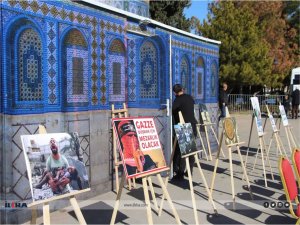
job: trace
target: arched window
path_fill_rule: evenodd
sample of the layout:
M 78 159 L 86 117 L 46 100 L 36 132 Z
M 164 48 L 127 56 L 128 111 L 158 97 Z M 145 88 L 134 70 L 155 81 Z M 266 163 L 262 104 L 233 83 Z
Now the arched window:
M 212 97 L 216 97 L 217 91 L 217 84 L 218 70 L 216 62 L 214 61 L 211 66 L 211 95 Z
M 188 60 L 186 56 L 184 56 L 181 61 L 180 66 L 180 74 L 181 82 L 182 86 L 186 89 L 187 93 L 189 89 L 189 81 L 188 83 L 190 75 Z
M 65 36 L 63 42 L 63 46 L 62 63 L 63 67 L 62 71 L 63 79 L 62 91 L 63 101 L 65 106 L 84 106 L 88 105 L 88 49 L 86 41 L 84 37 L 80 31 L 76 29 L 71 29 Z
M 22 112 L 34 110 L 37 112 L 38 110 L 42 110 L 44 106 L 43 102 L 44 98 L 43 93 L 44 92 L 43 85 L 43 45 L 41 36 L 36 25 L 31 21 L 25 18 L 24 19 L 20 19 L 13 23 L 7 33 L 6 40 L 6 49 L 5 72 L 6 76 L 5 85 L 5 92 L 7 92 L 7 101 L 5 104 L 5 110 L 21 110 Z
M 198 98 L 203 98 L 204 88 L 203 81 L 204 83 L 204 65 L 204 61 L 202 57 L 200 57 L 197 59 L 196 66 L 196 72 L 195 89 L 196 91 L 195 96 Z
M 17 75 L 18 79 L 17 94 L 18 92 L 17 101 L 28 101 L 32 102 L 37 101 L 43 101 L 42 73 L 42 44 L 41 39 L 39 35 L 35 30 L 31 28 L 27 28 L 22 31 L 19 36 L 17 42 L 17 61 L 18 59 L 17 68 Z
M 109 55 L 108 59 L 109 69 L 109 95 L 110 101 L 125 101 L 125 51 L 126 53 L 125 47 L 122 41 L 118 39 L 114 39 L 111 43 L 109 47 Z
M 140 90 L 140 94 L 141 98 L 158 98 L 158 94 L 159 86 L 158 88 L 159 72 L 158 58 L 157 54 L 158 54 L 156 46 L 151 42 L 149 41 L 145 41 L 141 47 L 140 55 L 141 63 L 141 71 Z

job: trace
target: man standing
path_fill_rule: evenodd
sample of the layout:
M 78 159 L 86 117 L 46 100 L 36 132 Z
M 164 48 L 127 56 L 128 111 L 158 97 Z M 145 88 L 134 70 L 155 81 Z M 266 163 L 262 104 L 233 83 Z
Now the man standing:
M 298 88 L 296 88 L 292 93 L 292 120 L 293 118 L 296 119 L 298 118 L 299 109 L 300 99 L 300 92 Z
M 195 103 L 193 99 L 190 95 L 184 93 L 183 87 L 179 84 L 175 84 L 173 87 L 173 91 L 176 97 L 173 103 L 172 110 L 174 119 L 174 123 L 177 124 L 179 123 L 179 116 L 178 112 L 181 111 L 185 123 L 191 123 L 193 131 L 195 138 L 197 135 L 197 131 L 196 127 L 197 121 L 195 118 L 194 113 L 194 105 Z M 174 172 L 177 174 L 173 177 L 176 179 L 183 179 L 185 168 L 186 167 L 185 163 L 185 159 L 182 159 L 178 143 L 177 143 L 174 155 L 173 162 L 173 166 Z M 191 173 L 193 170 L 194 160 L 194 156 L 190 156 L 189 159 L 190 166 L 191 168 Z
M 222 89 L 220 89 L 219 96 L 219 107 L 221 111 L 221 113 L 219 117 L 219 122 L 220 120 L 220 119 L 226 117 L 226 107 L 228 104 L 228 95 L 229 97 L 228 90 L 228 86 L 226 82 L 223 82 L 222 87 Z

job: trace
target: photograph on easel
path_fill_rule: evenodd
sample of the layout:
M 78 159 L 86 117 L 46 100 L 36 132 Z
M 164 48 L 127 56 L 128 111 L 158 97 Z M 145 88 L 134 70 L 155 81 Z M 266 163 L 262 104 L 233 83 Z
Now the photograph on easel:
M 197 151 L 195 139 L 192 128 L 191 123 L 187 123 L 183 124 L 180 124 L 174 125 L 174 127 L 180 150 L 182 156 L 189 154 L 193 152 Z
M 257 97 L 252 97 L 250 98 L 253 110 L 253 112 L 255 119 L 258 135 L 261 136 L 263 135 L 263 129 L 261 113 L 258 99 Z
M 238 143 L 239 141 L 239 137 L 237 133 L 236 119 L 233 117 L 228 117 L 223 120 L 223 127 L 225 138 L 225 143 L 226 145 Z
M 125 173 L 127 178 L 131 178 L 147 174 L 151 172 L 163 170 L 167 167 L 157 131 L 155 125 L 153 118 L 149 117 L 141 117 L 139 118 L 130 117 L 126 118 L 113 118 L 112 121 L 113 128 L 115 132 L 119 151 L 121 156 Z
M 202 112 L 201 111 L 202 124 L 211 124 L 210 116 L 208 112 L 206 111 Z
M 83 160 L 83 153 L 80 147 L 79 137 L 77 133 L 50 133 L 48 134 L 22 135 L 21 138 L 22 143 L 30 186 L 31 187 L 32 201 L 36 201 L 50 199 L 53 197 L 89 188 L 88 175 Z
M 288 126 L 288 119 L 283 105 L 279 105 L 279 109 L 283 125 L 283 126 L 287 127 L 285 126 Z

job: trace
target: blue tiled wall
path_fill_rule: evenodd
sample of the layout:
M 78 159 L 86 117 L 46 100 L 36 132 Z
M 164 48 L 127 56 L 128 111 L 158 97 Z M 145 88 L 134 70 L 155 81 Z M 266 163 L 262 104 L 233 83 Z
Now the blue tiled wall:
M 196 103 L 217 103 L 219 46 L 207 43 L 151 26 L 145 31 L 140 30 L 137 21 L 120 17 L 112 13 L 104 12 L 99 9 L 83 6 L 78 3 L 70 1 L 2 1 L 1 6 L 2 19 L 1 24 L 3 32 L 1 36 L 2 73 L 1 82 L 1 110 L 7 114 L 20 114 L 69 111 L 80 111 L 109 109 L 111 104 L 122 104 L 125 100 L 129 107 L 148 108 L 159 108 L 170 96 L 170 85 L 181 82 L 182 60 L 186 60 L 187 86 L 187 92 L 194 96 Z M 36 72 L 37 71 L 37 80 L 30 85 L 40 85 L 40 99 L 21 98 L 20 76 L 26 79 Z M 112 95 L 112 62 L 121 63 L 121 95 Z M 204 94 L 198 94 L 197 69 L 196 62 L 200 56 L 204 60 L 204 66 L 201 70 L 204 74 L 202 88 Z M 75 73 L 83 74 L 83 93 L 79 95 L 73 94 L 73 77 Z M 116 39 L 120 40 L 124 44 L 125 55 L 111 54 L 109 50 L 110 43 Z M 34 41 L 30 43 L 20 44 L 20 36 L 27 28 L 35 32 L 32 38 L 38 38 L 40 42 Z M 143 1 L 127 2 L 129 11 L 140 9 L 134 3 L 146 7 L 142 10 L 148 11 L 148 5 Z M 73 71 L 72 58 L 79 58 L 83 60 L 83 70 L 79 72 Z M 170 55 L 169 42 L 170 34 L 172 38 L 172 84 L 169 84 L 169 59 Z M 64 41 L 73 29 L 79 34 L 71 36 L 71 44 Z M 37 43 L 40 43 L 41 53 L 39 57 L 35 57 L 33 62 L 29 58 L 37 54 Z M 25 61 L 31 63 L 19 63 L 21 54 Z M 27 54 L 25 46 L 34 49 Z M 31 70 L 33 65 L 39 65 L 37 70 Z M 145 33 L 141 36 L 132 30 Z M 20 73 L 20 64 L 24 67 Z

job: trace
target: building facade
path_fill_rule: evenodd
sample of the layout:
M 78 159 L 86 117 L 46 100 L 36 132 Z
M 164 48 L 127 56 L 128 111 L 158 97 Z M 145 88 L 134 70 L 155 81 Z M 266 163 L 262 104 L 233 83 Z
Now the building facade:
M 111 127 L 111 106 L 121 107 L 124 102 L 128 105 L 130 116 L 154 116 L 167 160 L 170 154 L 172 133 L 170 109 L 173 98 L 172 87 L 174 83 L 182 83 L 186 91 L 194 97 L 196 104 L 205 104 L 211 115 L 212 122 L 217 121 L 217 110 L 219 54 L 219 42 L 192 35 L 149 19 L 149 1 L 98 1 L 94 0 L 78 1 L 65 0 L 61 1 L 38 1 L 34 0 L 10 1 L 0 2 L 1 10 L 0 36 L 1 64 L 0 134 L 1 142 L 0 150 L 1 166 L 1 198 L 24 201 L 31 196 L 25 165 L 20 135 L 37 133 L 39 124 L 44 124 L 48 132 L 78 132 L 84 157 L 84 162 L 89 172 L 90 182 L 93 192 L 86 193 L 87 197 L 109 191 L 113 188 L 112 140 Z M 21 212 L 9 211 L 2 217 L 3 223 L 19 223 L 29 216 Z M 10 216 L 15 212 L 19 216 Z

